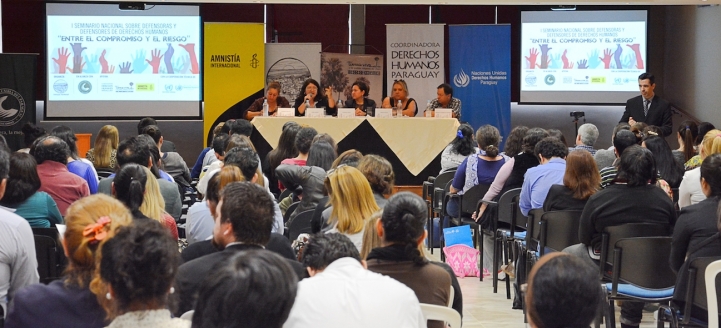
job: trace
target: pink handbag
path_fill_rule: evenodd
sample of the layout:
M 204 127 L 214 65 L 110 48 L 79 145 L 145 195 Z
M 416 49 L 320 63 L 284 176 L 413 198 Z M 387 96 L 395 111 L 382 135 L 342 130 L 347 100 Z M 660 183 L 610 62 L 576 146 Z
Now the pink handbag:
M 477 263 L 477 258 L 479 254 L 478 250 L 463 244 L 457 244 L 452 246 L 444 247 L 443 251 L 446 257 L 446 262 L 452 269 L 457 277 L 466 277 L 470 276 L 475 277 L 480 277 L 480 272 Z

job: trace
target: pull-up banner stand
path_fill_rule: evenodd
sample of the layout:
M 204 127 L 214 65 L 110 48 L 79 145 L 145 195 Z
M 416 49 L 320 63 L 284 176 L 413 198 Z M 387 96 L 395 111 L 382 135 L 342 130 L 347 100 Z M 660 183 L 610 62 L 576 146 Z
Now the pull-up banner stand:
M 34 123 L 36 118 L 35 104 L 36 86 L 35 79 L 37 71 L 37 54 L 0 54 L 0 133 L 6 140 L 11 150 L 17 150 L 25 147 L 21 130 L 23 125 L 27 123 Z

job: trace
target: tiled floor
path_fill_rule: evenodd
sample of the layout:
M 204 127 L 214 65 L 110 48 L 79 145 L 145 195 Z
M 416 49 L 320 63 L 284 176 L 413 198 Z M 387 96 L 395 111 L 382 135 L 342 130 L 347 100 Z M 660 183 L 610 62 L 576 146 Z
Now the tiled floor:
M 499 282 L 498 294 L 493 294 L 492 279 L 488 278 L 481 282 L 476 277 L 467 277 L 465 278 L 458 278 L 463 295 L 464 308 L 463 321 L 463 328 L 522 328 L 527 327 L 524 321 L 522 310 L 511 310 L 512 300 L 506 299 L 505 286 L 505 282 Z M 639 328 L 653 328 L 657 326 L 652 312 L 644 312 L 644 320 Z M 427 254 L 429 258 L 435 261 L 440 261 L 439 249 L 435 249 L 433 255 Z M 616 325 L 620 328 L 618 321 L 619 310 L 617 306 L 616 313 L 617 320 Z

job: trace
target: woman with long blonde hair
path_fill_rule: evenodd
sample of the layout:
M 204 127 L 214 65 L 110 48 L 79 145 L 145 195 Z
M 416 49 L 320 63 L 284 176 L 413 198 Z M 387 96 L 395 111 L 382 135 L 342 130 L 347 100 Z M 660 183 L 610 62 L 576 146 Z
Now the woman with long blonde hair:
M 107 325 L 105 312 L 90 288 L 91 281 L 96 277 L 96 265 L 100 260 L 100 249 L 105 242 L 112 238 L 120 227 L 131 225 L 133 219 L 128 209 L 119 201 L 102 193 L 79 199 L 69 207 L 65 217 L 66 229 L 63 235 L 62 242 L 68 262 L 63 279 L 54 281 L 47 285 L 35 284 L 24 288 L 13 296 L 13 306 L 7 316 L 5 327 L 103 327 Z M 105 298 L 104 291 L 101 299 Z
M 701 178 L 700 167 L 696 167 L 696 168 L 686 171 L 679 187 L 679 197 L 678 204 L 680 208 L 698 203 L 706 198 L 706 197 L 701 188 Z M 705 134 L 700 145 L 699 155 L 702 163 L 705 158 L 714 154 L 721 153 L 721 130 L 715 129 Z
M 178 234 L 177 225 L 174 218 L 164 210 L 165 206 L 165 202 L 162 196 L 157 179 L 146 179 L 145 190 L 142 204 L 139 208 L 140 212 L 149 218 L 157 221 L 164 225 L 171 233 L 176 240 L 178 239 Z M 147 176 L 152 177 L 152 173 L 149 168 L 143 167 Z
M 326 217 L 326 212 L 330 212 L 328 216 L 328 221 L 332 228 L 327 232 L 330 233 L 334 232 L 343 234 L 349 237 L 360 251 L 362 247 L 364 226 L 367 219 L 380 209 L 376 202 L 368 180 L 365 177 L 359 170 L 353 167 L 341 165 L 334 170 L 329 171 L 324 183 L 325 188 L 328 193 L 332 207 L 323 212 Z
M 119 139 L 118 129 L 112 125 L 104 125 L 99 131 L 95 141 L 94 148 L 88 150 L 85 157 L 90 161 L 91 161 L 96 169 L 106 169 L 115 170 L 117 166 L 116 158 Z

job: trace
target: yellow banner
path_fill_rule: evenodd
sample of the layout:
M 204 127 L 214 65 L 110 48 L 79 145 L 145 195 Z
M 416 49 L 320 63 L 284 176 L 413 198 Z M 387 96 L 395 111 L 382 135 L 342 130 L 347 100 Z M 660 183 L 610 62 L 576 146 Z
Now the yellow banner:
M 237 115 L 248 108 L 259 92 L 262 97 L 264 86 L 265 46 L 263 24 L 251 23 L 204 23 L 204 112 L 204 133 L 207 142 L 213 126 L 218 122 L 233 118 L 240 119 Z

